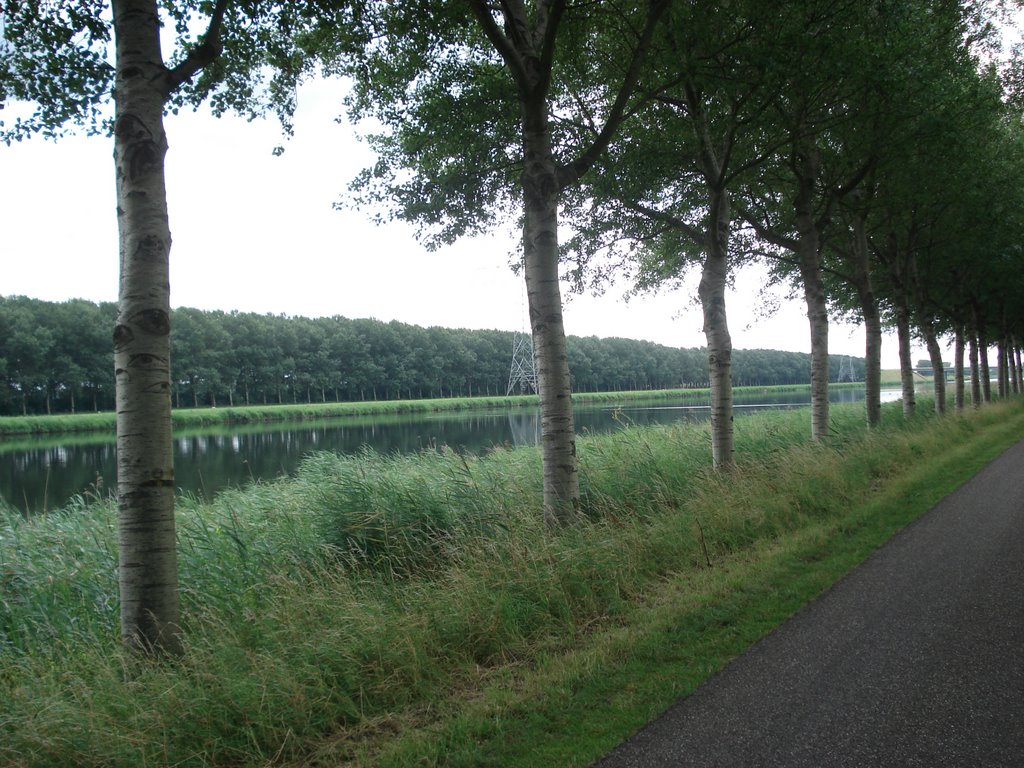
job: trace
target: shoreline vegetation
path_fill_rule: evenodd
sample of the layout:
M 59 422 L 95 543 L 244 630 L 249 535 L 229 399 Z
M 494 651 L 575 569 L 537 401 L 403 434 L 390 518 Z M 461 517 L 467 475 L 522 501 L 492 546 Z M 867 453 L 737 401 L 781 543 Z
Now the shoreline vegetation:
M 0 764 L 12 766 L 404 766 L 412 764 L 463 766 L 586 765 L 756 641 L 1013 442 L 1024 430 L 1024 407 L 1019 397 L 938 418 L 923 399 L 916 416 L 904 420 L 899 403 L 885 404 L 880 428 L 866 431 L 860 404 L 833 406 L 829 439 L 822 445 L 809 440 L 809 409 L 753 414 L 736 425 L 737 468 L 728 474 L 711 471 L 706 424 L 632 428 L 578 439 L 584 515 L 576 524 L 552 533 L 541 522 L 537 448 L 497 449 L 479 458 L 425 451 L 414 456 L 312 454 L 295 477 L 224 492 L 208 502 L 186 496 L 178 502 L 178 541 L 186 653 L 176 661 L 126 658 L 117 634 L 115 506 L 110 498 L 79 497 L 60 512 L 28 519 L 0 510 Z
M 537 395 L 513 395 L 509 396 L 481 396 L 425 399 L 286 404 L 173 409 L 172 423 L 175 430 L 220 425 L 298 422 L 333 418 L 395 415 L 449 411 L 523 408 L 538 407 Z M 0 437 L 87 432 L 113 432 L 116 427 L 116 415 L 112 410 L 98 413 L 86 413 L 0 417 Z M 578 405 L 670 399 L 701 401 L 709 399 L 709 391 L 706 387 L 684 389 L 573 393 L 573 402 Z M 738 398 L 745 393 L 783 393 L 809 390 L 809 384 L 735 387 L 734 392 Z M 863 387 L 863 382 L 830 384 L 834 388 Z

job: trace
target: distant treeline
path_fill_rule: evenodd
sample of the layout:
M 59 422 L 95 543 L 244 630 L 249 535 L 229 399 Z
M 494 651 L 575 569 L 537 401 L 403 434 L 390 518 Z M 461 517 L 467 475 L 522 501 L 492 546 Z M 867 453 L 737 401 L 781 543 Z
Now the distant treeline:
M 369 400 L 505 394 L 508 385 L 514 334 L 508 331 L 431 328 L 369 319 L 291 317 L 182 308 L 174 311 L 172 319 L 173 398 L 175 407 L 241 404 Z M 4 384 L 0 399 L 0 415 L 51 413 L 114 409 L 111 338 L 117 306 L 80 300 L 55 303 L 14 296 L 0 299 L 0 375 Z M 707 385 L 707 358 L 703 348 L 682 349 L 622 338 L 569 337 L 569 362 L 575 392 L 703 387 Z M 762 350 L 736 350 L 733 359 L 733 379 L 737 386 L 809 383 L 809 354 Z M 833 356 L 830 369 L 832 378 L 864 378 L 864 359 Z

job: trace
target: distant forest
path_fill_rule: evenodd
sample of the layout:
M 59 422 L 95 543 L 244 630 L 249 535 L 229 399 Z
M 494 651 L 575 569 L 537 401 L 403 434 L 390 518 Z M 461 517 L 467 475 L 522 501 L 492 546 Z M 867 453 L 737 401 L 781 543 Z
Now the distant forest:
M 172 314 L 172 396 L 175 407 L 442 397 L 505 394 L 509 380 L 514 333 L 508 331 L 431 328 L 372 319 L 290 317 L 181 308 Z M 114 409 L 111 337 L 117 305 L 76 300 L 54 303 L 16 296 L 0 298 L 0 375 L 4 384 L 0 399 L 0 415 L 52 413 Z M 574 392 L 707 387 L 707 357 L 704 348 L 683 349 L 623 338 L 568 337 L 568 354 Z M 733 381 L 737 385 L 809 384 L 810 355 L 767 350 L 735 350 L 733 358 Z M 831 357 L 830 378 L 864 379 L 864 358 Z

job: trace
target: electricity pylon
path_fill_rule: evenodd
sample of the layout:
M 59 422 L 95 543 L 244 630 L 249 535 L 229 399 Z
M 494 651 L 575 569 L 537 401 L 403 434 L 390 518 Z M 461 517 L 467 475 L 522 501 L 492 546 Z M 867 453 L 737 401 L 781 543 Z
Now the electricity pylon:
M 852 359 L 849 355 L 841 359 L 838 377 L 838 381 L 842 382 L 846 381 L 851 382 L 855 382 L 855 373 Z
M 532 336 L 525 334 L 515 333 L 513 337 L 513 349 L 509 380 L 506 395 L 511 395 L 516 388 L 520 393 L 537 392 L 537 381 Z

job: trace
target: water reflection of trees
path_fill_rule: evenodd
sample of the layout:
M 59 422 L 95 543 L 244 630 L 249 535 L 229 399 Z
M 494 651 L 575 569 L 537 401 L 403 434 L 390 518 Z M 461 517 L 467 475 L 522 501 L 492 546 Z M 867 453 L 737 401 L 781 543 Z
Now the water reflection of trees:
M 24 511 L 41 512 L 61 507 L 74 494 L 88 492 L 105 494 L 112 486 L 116 470 L 116 446 L 112 443 L 99 445 L 81 446 L 52 445 L 24 450 L 0 457 L 0 497 L 11 506 Z

